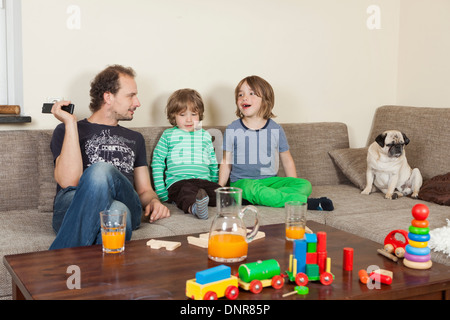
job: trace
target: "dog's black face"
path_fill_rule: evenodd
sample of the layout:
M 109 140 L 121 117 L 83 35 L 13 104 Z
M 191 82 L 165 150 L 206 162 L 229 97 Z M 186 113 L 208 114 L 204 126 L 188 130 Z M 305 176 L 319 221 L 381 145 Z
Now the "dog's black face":
M 408 144 L 410 141 L 405 134 L 398 131 L 391 130 L 393 131 L 387 131 L 377 136 L 375 140 L 386 153 L 390 157 L 399 157 L 403 154 L 404 150 L 404 146 Z

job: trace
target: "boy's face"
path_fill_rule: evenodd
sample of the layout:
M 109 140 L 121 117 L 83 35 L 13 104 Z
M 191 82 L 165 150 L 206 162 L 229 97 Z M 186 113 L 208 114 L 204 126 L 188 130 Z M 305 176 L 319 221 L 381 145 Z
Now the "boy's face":
M 241 86 L 238 94 L 237 101 L 237 105 L 242 114 L 246 117 L 257 117 L 259 114 L 261 108 L 262 98 L 256 95 L 255 91 L 245 82 Z
M 200 121 L 198 112 L 192 111 L 194 110 L 190 107 L 189 107 L 175 115 L 175 119 L 177 127 L 180 129 L 190 132 L 194 131 Z

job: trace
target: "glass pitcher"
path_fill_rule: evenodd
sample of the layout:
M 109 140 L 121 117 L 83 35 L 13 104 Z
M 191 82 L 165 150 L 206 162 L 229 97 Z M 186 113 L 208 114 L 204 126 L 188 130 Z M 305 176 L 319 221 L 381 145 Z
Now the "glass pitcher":
M 249 205 L 241 210 L 242 196 L 242 191 L 240 188 L 228 187 L 216 188 L 217 200 L 217 214 L 214 219 L 210 229 L 208 245 L 208 257 L 213 261 L 229 263 L 242 261 L 247 257 L 248 247 L 248 243 L 252 241 L 259 229 L 258 210 L 253 206 Z M 242 219 L 247 212 L 252 212 L 255 216 L 255 221 L 253 227 L 248 234 L 247 229 Z

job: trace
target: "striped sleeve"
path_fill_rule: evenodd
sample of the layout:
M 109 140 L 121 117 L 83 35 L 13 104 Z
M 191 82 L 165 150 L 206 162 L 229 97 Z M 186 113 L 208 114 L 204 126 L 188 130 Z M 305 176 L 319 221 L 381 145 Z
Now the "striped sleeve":
M 152 166 L 152 174 L 154 182 L 155 187 L 155 191 L 161 201 L 168 201 L 168 192 L 165 185 L 164 177 L 164 173 L 166 166 L 166 159 L 168 152 L 168 143 L 167 136 L 165 130 L 162 135 L 155 148 L 153 154 L 151 168 Z

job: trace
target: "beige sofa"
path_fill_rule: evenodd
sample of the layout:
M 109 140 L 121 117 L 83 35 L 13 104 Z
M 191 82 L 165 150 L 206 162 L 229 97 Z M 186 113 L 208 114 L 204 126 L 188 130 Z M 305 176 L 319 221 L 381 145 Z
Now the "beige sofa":
M 364 184 L 366 148 L 349 149 L 348 129 L 344 123 L 301 123 L 297 124 L 282 124 L 288 138 L 299 176 L 309 180 L 313 186 L 312 198 L 325 196 L 333 200 L 335 210 L 331 212 L 319 211 L 308 211 L 308 219 L 350 232 L 381 243 L 389 232 L 396 229 L 408 229 L 412 218 L 411 209 L 414 204 L 425 201 L 406 198 L 395 200 L 385 200 L 380 192 L 361 196 L 360 190 Z M 51 226 L 53 199 L 56 187 L 52 174 L 53 168 L 52 156 L 49 147 L 52 130 L 21 130 L 17 131 L 0 131 L 0 219 L 0 256 L 48 249 L 55 236 Z M 384 106 L 377 109 L 367 144 L 371 143 L 378 134 L 388 129 L 397 129 L 405 132 L 411 141 L 406 150 L 409 164 L 420 169 L 425 180 L 437 175 L 450 172 L 450 109 Z M 208 232 L 215 210 L 211 207 L 209 220 L 200 220 L 185 214 L 170 204 L 172 212 L 171 217 L 152 224 L 145 222 L 133 234 L 133 239 L 147 239 L 182 234 Z M 429 218 L 431 229 L 447 225 L 446 219 L 450 219 L 450 208 L 427 202 L 431 212 Z M 258 207 L 260 212 L 260 223 L 264 225 L 284 222 L 284 210 L 280 208 Z M 165 127 L 134 128 L 145 136 L 149 163 L 153 149 Z M 0 298 L 9 298 L 11 294 L 11 279 L 2 263 L 0 269 Z M 432 252 L 432 259 L 450 266 L 450 257 L 440 252 Z M 207 128 L 213 135 L 223 131 L 224 127 Z M 220 146 L 220 139 L 216 136 L 215 143 Z

